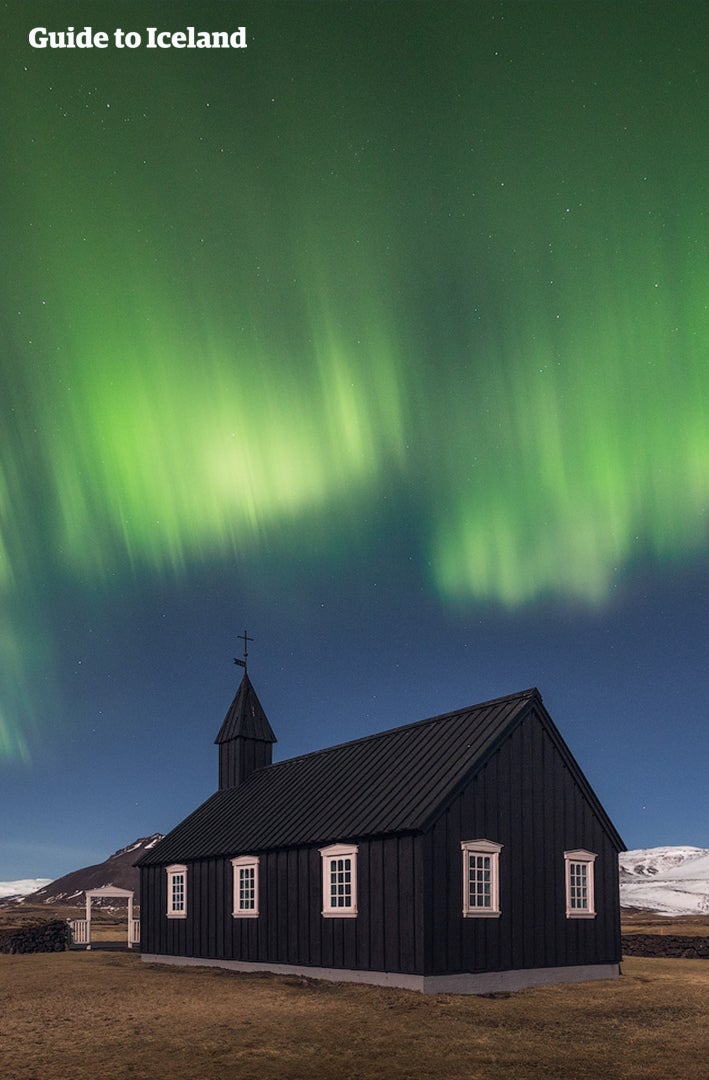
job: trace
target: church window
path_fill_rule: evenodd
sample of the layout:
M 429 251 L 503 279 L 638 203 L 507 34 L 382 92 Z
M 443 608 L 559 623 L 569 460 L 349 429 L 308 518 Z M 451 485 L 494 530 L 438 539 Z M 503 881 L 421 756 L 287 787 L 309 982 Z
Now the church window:
M 324 917 L 355 917 L 357 913 L 357 846 L 338 844 L 320 850 L 323 872 L 323 904 L 322 913 Z
M 485 839 L 461 842 L 463 858 L 463 916 L 467 918 L 476 917 L 499 917 L 501 913 L 499 895 L 499 855 L 503 845 Z
M 566 918 L 594 918 L 596 914 L 595 909 L 594 866 L 596 854 L 579 849 L 565 852 L 566 910 Z
M 186 918 L 187 914 L 187 866 L 175 864 L 167 867 L 167 918 Z
M 259 858 L 254 856 L 242 856 L 231 860 L 233 869 L 233 918 L 254 918 L 259 916 Z

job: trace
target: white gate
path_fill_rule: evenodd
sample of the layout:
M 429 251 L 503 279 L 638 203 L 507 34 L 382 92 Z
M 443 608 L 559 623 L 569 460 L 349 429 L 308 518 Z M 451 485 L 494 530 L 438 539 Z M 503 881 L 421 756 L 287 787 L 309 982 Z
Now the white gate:
M 88 945 L 90 941 L 89 934 L 89 923 L 87 919 L 68 920 L 71 936 L 71 944 L 81 944 Z
M 140 919 L 133 919 L 133 906 L 134 892 L 116 887 L 107 886 L 85 891 L 86 903 L 86 919 L 71 921 L 73 944 L 84 944 L 87 950 L 91 949 L 91 904 L 93 899 L 102 899 L 108 897 L 126 899 L 128 908 L 127 945 L 129 949 L 140 942 Z

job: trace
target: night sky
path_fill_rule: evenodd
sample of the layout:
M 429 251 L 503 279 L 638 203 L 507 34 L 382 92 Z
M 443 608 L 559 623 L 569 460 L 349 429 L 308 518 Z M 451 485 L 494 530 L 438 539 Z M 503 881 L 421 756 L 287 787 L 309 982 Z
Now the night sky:
M 278 739 L 279 760 L 535 685 L 629 848 L 681 843 L 709 847 L 707 684 L 709 537 L 709 11 L 697 3 L 575 2 L 81 3 L 2 2 L 2 264 L 0 382 L 0 879 L 53 876 L 100 859 L 139 836 L 170 829 L 217 787 L 216 734 L 239 682 L 240 633 L 250 631 L 249 672 Z M 118 49 L 114 30 L 185 30 L 247 30 L 244 49 Z M 29 31 L 87 26 L 110 33 L 108 49 L 32 49 Z

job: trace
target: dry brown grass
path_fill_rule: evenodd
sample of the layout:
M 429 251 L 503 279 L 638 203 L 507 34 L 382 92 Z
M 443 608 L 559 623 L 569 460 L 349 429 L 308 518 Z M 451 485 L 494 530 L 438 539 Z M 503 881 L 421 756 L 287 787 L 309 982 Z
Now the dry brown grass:
M 667 917 L 647 912 L 623 910 L 622 915 L 622 934 L 630 934 L 634 933 L 645 934 L 674 935 L 693 937 L 698 936 L 709 936 L 709 915 L 688 915 Z
M 0 1076 L 5 1080 L 92 1080 L 99 1076 L 185 1080 L 268 1080 L 272 1078 L 319 1078 L 473 1080 L 544 1077 L 664 1080 L 706 1080 L 709 1043 L 705 1006 L 709 997 L 709 965 L 706 961 L 627 959 L 620 980 L 531 990 L 492 998 L 441 996 L 424 997 L 413 992 L 310 981 L 292 977 L 227 974 L 216 969 L 162 967 L 141 962 L 138 955 L 81 952 L 0 957 Z

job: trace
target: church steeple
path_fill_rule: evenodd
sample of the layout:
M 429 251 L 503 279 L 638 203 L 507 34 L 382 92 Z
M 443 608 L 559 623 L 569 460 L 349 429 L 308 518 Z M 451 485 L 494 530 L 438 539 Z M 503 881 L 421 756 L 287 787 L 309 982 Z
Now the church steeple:
M 217 736 L 215 742 L 219 747 L 219 790 L 238 786 L 255 770 L 271 764 L 272 760 L 272 744 L 277 741 L 261 704 L 245 669 L 242 680 Z

